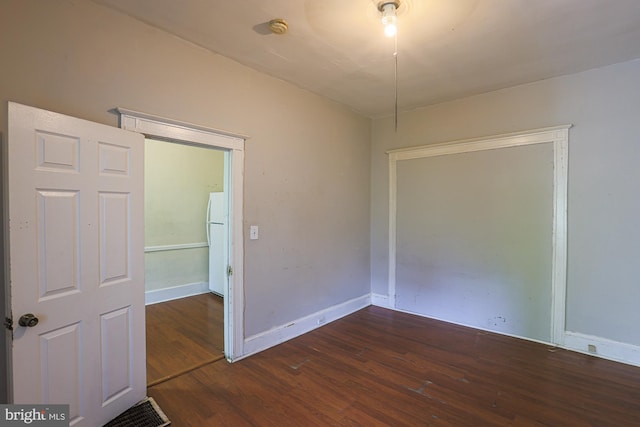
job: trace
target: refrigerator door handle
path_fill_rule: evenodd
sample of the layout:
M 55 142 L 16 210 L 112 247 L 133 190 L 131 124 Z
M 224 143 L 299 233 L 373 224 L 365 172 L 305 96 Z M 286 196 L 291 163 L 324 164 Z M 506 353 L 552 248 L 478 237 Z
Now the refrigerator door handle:
M 209 220 L 210 218 L 211 198 L 209 198 L 207 208 L 207 210 L 205 222 L 207 241 L 207 243 L 209 247 L 211 246 L 210 237 L 210 224 Z

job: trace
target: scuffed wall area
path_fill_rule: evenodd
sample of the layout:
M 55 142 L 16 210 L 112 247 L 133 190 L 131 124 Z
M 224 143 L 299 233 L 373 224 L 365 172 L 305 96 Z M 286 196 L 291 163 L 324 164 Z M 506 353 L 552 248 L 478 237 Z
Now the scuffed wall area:
M 396 307 L 402 310 L 421 313 L 431 317 L 549 342 L 551 332 L 553 203 L 553 143 L 540 144 L 396 161 L 397 176 L 396 261 Z

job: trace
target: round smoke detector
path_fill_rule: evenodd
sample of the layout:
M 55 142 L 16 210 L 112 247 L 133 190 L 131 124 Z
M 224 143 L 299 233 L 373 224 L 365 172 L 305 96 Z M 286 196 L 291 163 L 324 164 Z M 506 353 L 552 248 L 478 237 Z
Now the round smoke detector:
M 287 33 L 288 29 L 288 25 L 286 21 L 285 20 L 280 18 L 270 20 L 268 26 L 269 28 L 272 33 L 280 35 Z

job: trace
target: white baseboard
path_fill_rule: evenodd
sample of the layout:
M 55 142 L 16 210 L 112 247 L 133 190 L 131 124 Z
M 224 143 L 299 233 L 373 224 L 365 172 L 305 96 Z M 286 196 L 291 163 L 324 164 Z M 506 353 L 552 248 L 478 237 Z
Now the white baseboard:
M 194 283 L 155 290 L 145 292 L 145 304 L 149 305 L 172 300 L 201 294 L 209 292 L 209 285 L 205 282 L 201 282 L 199 283 Z
M 564 342 L 563 348 L 619 362 L 636 366 L 640 366 L 640 346 L 615 341 L 600 337 L 575 332 L 565 331 Z
M 574 332 L 566 331 L 564 335 L 564 344 L 558 346 L 565 349 L 582 353 L 618 362 L 636 366 L 640 366 L 640 346 L 618 342 L 604 338 Z M 479 327 L 474 325 L 464 324 L 419 313 L 407 311 L 390 307 L 387 295 L 377 294 L 371 294 L 371 301 L 373 305 L 393 310 L 462 326 L 525 340 L 539 343 L 545 345 L 554 346 L 555 344 L 548 342 L 530 338 Z
M 370 293 L 362 296 L 328 308 L 261 333 L 245 338 L 244 343 L 244 352 L 243 356 L 233 360 L 235 361 L 246 357 L 311 331 L 323 325 L 331 322 L 371 305 L 371 298 Z
M 556 347 L 556 345 L 551 343 L 551 342 L 538 339 L 505 332 L 481 327 L 475 325 L 453 321 L 448 319 L 433 316 L 425 314 L 401 309 L 388 307 L 395 311 L 409 314 L 446 323 L 476 330 L 504 336 L 512 338 L 520 339 L 541 344 L 547 346 Z
M 371 304 L 377 306 L 384 308 L 392 309 L 394 308 L 390 306 L 389 299 L 387 295 L 371 293 Z

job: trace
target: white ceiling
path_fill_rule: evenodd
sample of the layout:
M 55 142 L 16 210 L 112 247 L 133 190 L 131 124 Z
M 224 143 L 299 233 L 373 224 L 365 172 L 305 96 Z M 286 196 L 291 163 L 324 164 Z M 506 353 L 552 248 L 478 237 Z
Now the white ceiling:
M 625 61 L 640 57 L 640 0 L 401 0 L 398 16 L 398 102 L 401 111 L 484 92 Z M 379 117 L 392 113 L 394 106 L 393 40 L 384 36 L 376 0 L 94 0 L 252 68 L 347 105 L 366 116 Z M 274 18 L 283 18 L 289 23 L 289 31 L 285 36 L 268 33 L 266 22 Z

